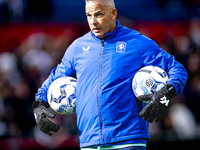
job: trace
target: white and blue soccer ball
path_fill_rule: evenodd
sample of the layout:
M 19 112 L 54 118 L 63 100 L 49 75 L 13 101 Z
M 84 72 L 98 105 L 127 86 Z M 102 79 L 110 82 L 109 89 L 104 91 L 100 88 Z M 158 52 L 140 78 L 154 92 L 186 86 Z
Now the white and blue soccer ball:
M 149 94 L 154 93 L 159 90 L 165 85 L 167 80 L 168 80 L 168 75 L 164 70 L 159 67 L 155 66 L 147 66 L 142 68 L 141 68 L 135 75 L 132 82 L 132 88 L 134 93 L 136 97 L 143 95 L 145 95 Z M 146 103 L 148 103 L 147 101 Z
M 50 86 L 48 90 L 47 95 L 48 102 L 51 108 L 58 113 L 61 114 L 67 115 L 76 112 L 76 85 L 77 81 L 75 78 L 66 76 L 67 77 L 61 77 L 53 81 Z

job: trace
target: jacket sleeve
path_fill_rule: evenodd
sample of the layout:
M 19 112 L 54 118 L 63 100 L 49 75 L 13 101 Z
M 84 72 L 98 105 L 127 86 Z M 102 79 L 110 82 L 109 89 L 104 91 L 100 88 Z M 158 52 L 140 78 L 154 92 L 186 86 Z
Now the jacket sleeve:
M 142 35 L 137 36 L 140 37 L 136 41 L 137 46 L 142 60 L 142 65 L 145 66 L 151 65 L 160 67 L 165 70 L 168 74 L 168 78 L 167 83 L 168 83 L 174 86 L 176 90 L 176 95 L 177 95 L 181 94 L 186 83 L 188 75 L 187 76 L 187 72 L 183 65 L 176 61 L 174 57 L 163 50 L 152 40 Z
M 61 63 L 55 68 L 51 71 L 51 73 L 48 78 L 44 81 L 42 85 L 38 90 L 38 91 L 35 96 L 35 100 L 40 99 L 41 99 L 48 103 L 47 98 L 47 92 L 50 85 L 54 80 L 60 77 L 67 76 L 71 76 L 72 73 L 75 73 L 73 59 L 74 51 L 76 44 L 77 41 L 74 41 L 68 48 L 65 53 L 64 57 L 62 59 Z

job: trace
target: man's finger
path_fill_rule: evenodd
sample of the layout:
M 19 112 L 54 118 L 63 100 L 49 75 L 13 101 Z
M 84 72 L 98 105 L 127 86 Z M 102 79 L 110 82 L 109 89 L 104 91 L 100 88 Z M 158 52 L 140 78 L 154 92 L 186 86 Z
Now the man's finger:
M 48 130 L 49 131 L 57 132 L 60 128 L 60 125 L 56 124 L 52 122 L 46 118 L 43 118 L 44 122 L 45 123 L 41 126 L 44 128 Z
M 56 132 L 60 129 L 60 125 L 56 124 L 52 122 L 46 118 L 42 118 L 44 119 L 41 119 L 40 126 L 47 131 L 51 131 Z
M 152 107 L 151 103 L 150 103 L 146 105 L 142 110 L 139 115 L 139 116 L 144 118 L 144 120 L 147 120 L 150 115 L 151 115 L 150 112 L 153 106 Z
M 150 101 L 152 98 L 153 94 L 148 94 L 146 95 L 137 96 L 139 97 L 137 98 L 141 101 Z
M 43 112 L 46 116 L 47 117 L 52 119 L 55 118 L 55 114 L 51 112 L 51 111 L 47 109 L 43 109 Z
M 41 131 L 49 135 L 50 136 L 53 134 L 49 131 L 57 132 L 60 128 L 60 126 L 59 125 L 52 122 L 46 118 L 43 118 L 41 121 L 41 122 L 38 126 Z
M 152 115 L 150 116 L 148 121 L 150 122 L 148 123 L 152 123 L 155 119 L 157 116 L 158 111 L 157 108 L 152 107 L 155 109 L 152 109 L 150 113 Z
M 46 134 L 48 134 L 50 136 L 53 134 L 49 131 L 45 129 L 40 126 L 38 126 L 40 130 Z
M 160 113 L 156 119 L 155 121 L 157 122 L 161 121 L 161 119 L 167 114 L 165 113 Z

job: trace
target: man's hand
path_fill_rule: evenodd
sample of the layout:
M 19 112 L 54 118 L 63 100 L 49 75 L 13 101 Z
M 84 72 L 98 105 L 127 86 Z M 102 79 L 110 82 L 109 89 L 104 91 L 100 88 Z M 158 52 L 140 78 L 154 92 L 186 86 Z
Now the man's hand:
M 169 84 L 167 84 L 157 92 L 156 92 L 152 94 L 144 95 L 138 97 L 139 100 L 142 101 L 150 101 L 143 109 L 139 114 L 146 122 L 147 118 L 150 123 L 154 121 L 158 122 L 166 115 L 167 111 L 167 107 L 169 106 L 170 100 L 176 96 L 176 92 L 175 88 L 171 85 Z
M 55 114 L 54 114 L 48 110 L 49 106 L 49 104 L 45 102 L 44 101 L 39 99 L 40 100 L 36 100 L 33 104 L 33 108 L 32 109 L 35 117 L 36 123 L 37 123 L 40 130 L 45 133 L 49 135 L 50 136 L 52 135 L 51 131 L 56 132 L 60 129 L 60 126 L 57 124 L 55 124 L 46 118 L 48 117 L 52 119 L 55 117 Z

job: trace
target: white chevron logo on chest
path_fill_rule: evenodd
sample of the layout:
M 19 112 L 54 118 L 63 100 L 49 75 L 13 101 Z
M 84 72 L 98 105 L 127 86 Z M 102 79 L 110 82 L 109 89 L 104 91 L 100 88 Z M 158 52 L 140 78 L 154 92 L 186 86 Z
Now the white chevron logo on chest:
M 86 47 L 88 48 L 82 47 L 82 48 L 84 52 L 89 52 L 90 46 Z

